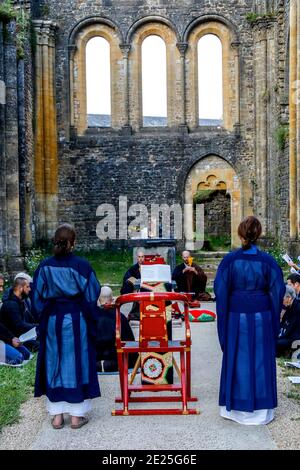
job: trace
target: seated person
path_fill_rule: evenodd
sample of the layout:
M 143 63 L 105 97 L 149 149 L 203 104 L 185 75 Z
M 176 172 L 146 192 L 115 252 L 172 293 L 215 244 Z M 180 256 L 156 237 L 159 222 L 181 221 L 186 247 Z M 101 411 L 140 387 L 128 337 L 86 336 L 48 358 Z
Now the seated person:
M 296 299 L 300 300 L 300 274 L 297 274 L 295 273 L 288 276 L 287 281 L 288 285 L 290 285 L 295 291 L 296 295 Z
M 13 286 L 3 298 L 3 303 L 0 314 L 0 321 L 7 329 L 11 331 L 14 337 L 18 337 L 33 328 L 38 326 L 28 315 L 28 311 L 26 310 L 25 299 L 27 299 L 31 290 L 29 281 L 24 278 L 16 278 L 14 281 Z M 25 346 L 32 351 L 37 351 L 39 344 L 38 340 L 33 340 L 25 343 Z
M 291 286 L 287 285 L 286 287 L 286 291 L 283 303 L 286 308 L 286 311 L 283 316 L 280 323 L 280 329 L 279 336 L 277 342 L 277 358 L 289 351 L 293 341 L 300 339 L 300 300 L 296 300 L 296 295 L 294 290 Z
M 109 372 L 118 371 L 117 353 L 115 344 L 116 332 L 116 309 L 113 302 L 112 290 L 107 286 L 102 286 L 99 302 L 100 306 L 98 308 L 99 315 L 97 319 L 96 354 L 97 352 L 97 370 L 100 372 Z M 134 341 L 135 339 L 132 330 L 126 317 L 121 312 L 121 339 L 125 341 Z M 133 368 L 137 359 L 137 354 L 129 354 L 129 368 Z
M 141 249 L 137 253 L 137 263 L 129 268 L 127 272 L 125 274 L 123 280 L 123 284 L 121 290 L 121 295 L 129 293 L 133 293 L 135 289 L 134 287 L 135 281 L 141 278 L 140 266 L 143 264 L 144 260 L 144 253 Z
M 210 294 L 205 291 L 206 287 L 207 279 L 206 275 L 200 266 L 193 262 L 189 251 L 183 251 L 182 254 L 183 263 L 177 266 L 173 271 L 172 278 L 177 284 L 176 292 L 194 292 L 193 300 L 198 300 L 207 301 L 211 300 Z
M 293 262 L 289 262 L 288 264 L 291 268 L 292 266 L 297 272 L 298 270 L 298 272 L 300 276 L 300 265 L 297 264 Z
M 135 281 L 141 279 L 141 265 L 143 264 L 145 256 L 143 250 L 137 250 L 137 263 L 128 269 L 128 270 L 125 274 L 123 279 L 123 283 L 122 287 L 120 291 L 121 295 L 131 293 L 133 293 L 137 291 L 135 287 Z M 139 310 L 139 303 L 134 302 L 128 318 L 130 320 L 135 320 L 139 321 L 140 317 Z M 142 286 L 138 287 L 140 292 L 147 292 L 152 289 Z
M 30 353 L 27 348 L 24 347 L 18 338 L 13 335 L 4 325 L 0 323 L 0 339 L 4 344 L 4 348 L 1 355 L 0 359 L 0 363 L 9 365 L 14 366 L 22 364 L 24 360 L 28 360 L 30 357 Z

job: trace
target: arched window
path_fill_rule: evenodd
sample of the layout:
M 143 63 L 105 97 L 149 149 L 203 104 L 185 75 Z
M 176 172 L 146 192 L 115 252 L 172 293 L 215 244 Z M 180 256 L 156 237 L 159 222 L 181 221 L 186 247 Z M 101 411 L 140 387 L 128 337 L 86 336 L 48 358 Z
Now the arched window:
M 214 126 L 218 126 L 223 125 L 223 74 L 222 51 L 222 44 L 219 38 L 213 34 L 205 34 L 198 42 L 198 83 L 199 113 L 199 125 Z
M 157 35 L 150 35 L 142 42 L 142 98 L 143 120 L 143 126 L 147 127 L 156 126 L 167 126 L 167 84 L 166 61 L 166 46 L 164 41 Z
M 110 60 L 110 46 L 107 40 L 102 37 L 94 37 L 88 41 L 86 47 L 86 81 L 87 107 L 88 127 L 111 127 L 111 83 Z

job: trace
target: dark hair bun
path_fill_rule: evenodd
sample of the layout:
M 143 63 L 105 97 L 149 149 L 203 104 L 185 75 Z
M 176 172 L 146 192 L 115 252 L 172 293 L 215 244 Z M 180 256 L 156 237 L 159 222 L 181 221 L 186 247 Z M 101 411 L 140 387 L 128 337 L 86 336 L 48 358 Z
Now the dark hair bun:
M 243 249 L 247 249 L 249 248 L 251 244 L 255 244 L 260 236 L 262 232 L 262 227 L 260 222 L 257 218 L 253 216 L 249 216 L 244 219 L 240 224 L 238 228 L 238 235 L 246 242 L 243 242 Z

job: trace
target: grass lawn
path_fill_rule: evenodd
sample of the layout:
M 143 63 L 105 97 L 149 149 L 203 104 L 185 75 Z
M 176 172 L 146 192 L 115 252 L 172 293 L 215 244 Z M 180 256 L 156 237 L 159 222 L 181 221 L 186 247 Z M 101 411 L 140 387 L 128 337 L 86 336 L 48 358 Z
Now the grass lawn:
M 98 278 L 102 286 L 108 284 L 112 288 L 114 295 L 120 295 L 120 288 L 122 284 L 123 277 L 125 273 L 133 264 L 132 251 L 123 251 L 93 251 L 86 253 L 75 252 L 79 256 L 83 256 L 88 260 L 95 271 Z
M 36 361 L 36 355 L 30 362 L 23 366 L 14 368 L 5 366 L 0 366 L 0 431 L 3 426 L 17 422 L 20 417 L 20 405 L 33 395 L 33 390 L 35 377 Z

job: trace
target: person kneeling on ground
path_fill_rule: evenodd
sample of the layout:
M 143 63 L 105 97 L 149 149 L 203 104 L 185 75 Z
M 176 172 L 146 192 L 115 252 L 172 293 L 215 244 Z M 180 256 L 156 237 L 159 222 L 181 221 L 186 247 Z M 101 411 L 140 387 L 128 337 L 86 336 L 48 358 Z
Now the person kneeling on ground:
M 279 336 L 277 342 L 277 358 L 283 355 L 289 351 L 293 342 L 300 339 L 300 300 L 296 300 L 296 294 L 292 286 L 287 285 L 283 303 L 286 308 L 286 311 L 281 319 Z
M 99 305 L 98 309 L 99 315 L 97 319 L 97 337 L 96 341 L 97 363 L 97 370 L 100 372 L 111 372 L 118 371 L 117 353 L 115 344 L 116 336 L 116 309 L 113 301 L 112 290 L 107 286 L 102 286 L 101 293 L 99 299 Z M 125 315 L 121 313 L 121 339 L 124 341 L 134 341 L 134 335 L 127 319 Z M 137 358 L 135 354 L 129 354 L 129 368 L 133 368 Z

